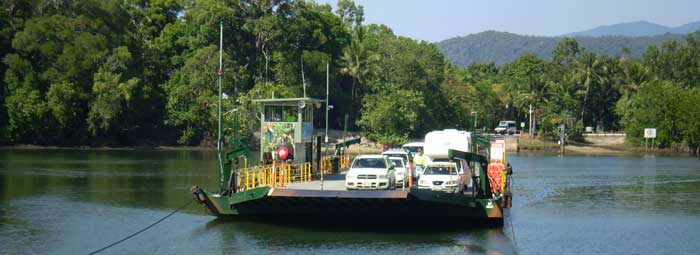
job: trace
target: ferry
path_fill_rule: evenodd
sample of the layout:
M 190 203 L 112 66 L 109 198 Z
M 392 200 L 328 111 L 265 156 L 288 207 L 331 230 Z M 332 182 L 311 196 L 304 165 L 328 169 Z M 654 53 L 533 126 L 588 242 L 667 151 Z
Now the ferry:
M 260 165 L 248 166 L 250 151 L 238 137 L 238 112 L 234 111 L 233 131 L 235 135 L 230 143 L 231 151 L 223 152 L 224 143 L 221 137 L 221 100 L 219 100 L 218 126 L 219 136 L 217 145 L 218 165 L 218 187 L 214 190 L 207 190 L 198 186 L 192 186 L 192 195 L 210 214 L 223 219 L 256 220 L 270 222 L 322 223 L 322 225 L 348 225 L 355 226 L 364 224 L 402 226 L 421 224 L 449 227 L 464 225 L 503 225 L 504 210 L 511 206 L 512 194 L 510 188 L 512 169 L 506 160 L 505 140 L 478 135 L 474 132 L 451 130 L 436 131 L 432 137 L 428 134 L 424 143 L 425 148 L 437 147 L 441 158 L 449 163 L 458 162 L 467 170 L 471 185 L 457 192 L 429 189 L 419 189 L 419 185 L 411 182 L 402 189 L 394 190 L 346 190 L 342 170 L 350 167 L 351 157 L 345 152 L 350 144 L 359 143 L 359 139 L 345 139 L 337 143 L 334 155 L 328 155 L 328 138 L 315 135 L 313 124 L 314 112 L 327 105 L 327 101 L 306 97 L 295 98 L 272 98 L 253 101 L 260 106 Z M 221 85 L 221 70 L 218 78 Z M 324 145 L 326 154 L 322 153 Z

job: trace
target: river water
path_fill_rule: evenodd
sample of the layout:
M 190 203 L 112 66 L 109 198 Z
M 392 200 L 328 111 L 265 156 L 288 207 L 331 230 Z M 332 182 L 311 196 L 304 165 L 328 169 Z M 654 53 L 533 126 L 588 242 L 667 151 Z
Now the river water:
M 501 228 L 442 231 L 375 231 L 371 229 L 315 229 L 262 224 L 218 221 L 194 204 L 141 234 L 107 250 L 103 254 L 485 254 L 699 254 L 700 243 L 700 159 L 687 157 L 655 157 L 651 156 L 623 157 L 557 156 L 540 154 L 509 156 L 509 161 L 514 167 L 514 205 L 507 214 L 505 226 Z M 129 235 L 161 218 L 190 200 L 189 188 L 193 184 L 215 187 L 215 153 L 209 151 L 147 150 L 37 150 L 0 149 L 0 254 L 86 254 Z

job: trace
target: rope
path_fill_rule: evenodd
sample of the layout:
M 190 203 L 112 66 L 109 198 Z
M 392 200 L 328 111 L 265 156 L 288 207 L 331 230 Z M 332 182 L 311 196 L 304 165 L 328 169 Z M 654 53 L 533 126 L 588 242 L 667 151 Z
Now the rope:
M 514 245 L 515 245 L 516 251 L 520 250 L 519 249 L 516 238 L 514 230 L 514 227 L 512 221 L 512 214 L 511 216 L 509 212 L 508 219 L 509 217 L 510 228 L 512 233 Z M 509 181 L 509 182 L 508 186 L 510 190 L 512 186 L 512 176 Z M 512 199 L 512 194 L 511 197 L 510 199 Z M 512 209 L 512 206 L 511 207 Z
M 141 233 L 162 222 L 171 216 L 185 208 L 191 204 L 194 200 L 195 199 L 192 199 L 179 208 L 146 227 L 122 239 L 90 253 L 87 255 L 93 255 L 101 252 L 116 245 L 125 241 Z
M 509 215 L 509 220 L 511 232 L 512 232 L 513 240 L 515 247 L 516 251 L 519 250 L 516 238 L 512 221 L 512 216 Z

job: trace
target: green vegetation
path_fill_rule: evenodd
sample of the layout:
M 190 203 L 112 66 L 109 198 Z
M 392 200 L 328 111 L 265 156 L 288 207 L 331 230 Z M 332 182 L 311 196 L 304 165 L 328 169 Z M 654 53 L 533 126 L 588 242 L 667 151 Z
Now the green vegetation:
M 658 141 L 661 147 L 687 149 L 698 154 L 699 142 L 700 96 L 700 31 L 686 36 L 685 42 L 667 41 L 659 47 L 653 45 L 645 52 L 643 60 L 632 59 L 626 54 L 620 57 L 613 57 L 585 51 L 574 38 L 563 38 L 553 50 L 551 62 L 533 55 L 524 55 L 500 68 L 492 64 L 472 64 L 466 68 L 473 81 L 489 83 L 503 104 L 509 107 L 491 108 L 497 112 L 503 110 L 502 118 L 526 122 L 530 104 L 534 111 L 533 121 L 537 123 L 537 136 L 552 137 L 557 135 L 557 127 L 562 124 L 568 124 L 570 140 L 581 140 L 584 127 L 589 126 L 606 131 L 611 130 L 625 130 L 631 144 L 644 144 L 643 133 L 644 128 L 657 128 Z
M 345 0 L 338 1 L 338 8 L 299 0 L 262 1 L 240 0 L 142 0 L 28 1 L 10 0 L 3 2 L 0 11 L 0 72 L 4 73 L 0 86 L 0 143 L 74 146 L 78 145 L 209 144 L 215 134 L 219 28 L 220 21 L 224 24 L 223 48 L 225 109 L 240 105 L 242 136 L 249 137 L 258 127 L 257 108 L 251 101 L 258 98 L 307 96 L 319 98 L 325 97 L 325 65 L 330 64 L 331 103 L 335 106 L 330 115 L 331 128 L 340 128 L 344 114 L 349 112 L 353 130 L 360 130 L 378 143 L 399 144 L 438 128 L 469 128 L 476 120 L 480 127 L 492 128 L 502 119 L 525 121 L 528 108 L 532 105 L 539 136 L 553 136 L 559 123 L 567 123 L 575 140 L 587 125 L 629 131 L 631 142 L 638 142 L 643 127 L 658 127 L 662 146 L 697 148 L 700 143 L 698 100 L 700 83 L 700 34 L 689 35 L 684 42 L 672 35 L 643 38 L 644 43 L 620 44 L 615 42 L 639 39 L 608 37 L 597 39 L 600 46 L 588 47 L 590 38 L 541 39 L 533 36 L 521 44 L 524 50 L 506 52 L 520 56 L 512 59 L 498 57 L 497 63 L 483 63 L 470 52 L 446 52 L 468 58 L 457 65 L 476 62 L 464 68 L 453 66 L 435 44 L 397 36 L 385 25 L 364 24 L 363 8 Z M 485 54 L 502 54 L 500 45 L 518 40 L 500 40 L 497 33 L 490 32 L 494 37 L 483 42 L 494 47 L 494 51 L 478 50 Z M 544 54 L 527 49 L 537 45 L 551 45 Z M 322 111 L 316 111 L 317 126 L 324 122 Z M 634 58 L 649 44 L 642 61 Z M 225 114 L 226 121 L 230 123 L 232 114 Z M 623 44 L 628 50 L 617 49 Z

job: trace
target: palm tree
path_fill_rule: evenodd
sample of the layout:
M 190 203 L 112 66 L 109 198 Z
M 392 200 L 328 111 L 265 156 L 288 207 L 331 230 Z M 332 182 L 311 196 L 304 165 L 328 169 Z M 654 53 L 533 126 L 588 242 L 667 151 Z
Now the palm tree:
M 340 59 L 341 66 L 340 72 L 349 76 L 352 77 L 352 81 L 351 98 L 354 103 L 356 93 L 356 89 L 357 83 L 363 83 L 365 71 L 363 67 L 364 67 L 364 59 L 366 54 L 366 50 L 361 43 L 357 42 L 358 40 L 353 37 L 350 45 L 345 48 L 342 55 Z
M 637 61 L 632 61 L 624 59 L 620 59 L 620 64 L 624 77 L 623 84 L 621 84 L 620 92 L 625 95 L 632 95 L 636 93 L 641 85 L 646 82 L 651 80 L 652 75 L 651 71 L 648 67 Z
M 507 65 L 504 72 L 509 78 L 511 87 L 509 90 L 513 105 L 522 110 L 527 111 L 531 104 L 536 112 L 538 111 L 538 107 L 544 105 L 548 99 L 547 95 L 549 90 L 544 78 L 544 73 L 545 61 L 534 55 L 529 54 L 520 57 L 518 60 Z M 536 113 L 533 117 L 533 124 L 536 124 Z
M 573 79 L 585 88 L 584 97 L 580 117 L 583 124 L 590 89 L 593 84 L 599 84 L 606 81 L 606 77 L 603 75 L 608 67 L 602 65 L 598 58 L 597 54 L 590 52 L 585 52 L 578 60 L 573 70 Z
M 341 73 L 352 77 L 352 84 L 351 97 L 353 102 L 363 89 L 367 78 L 372 71 L 374 62 L 377 60 L 378 56 L 367 49 L 363 43 L 361 27 L 358 27 L 352 38 L 351 43 L 343 51 L 340 61 L 341 66 L 340 71 Z

